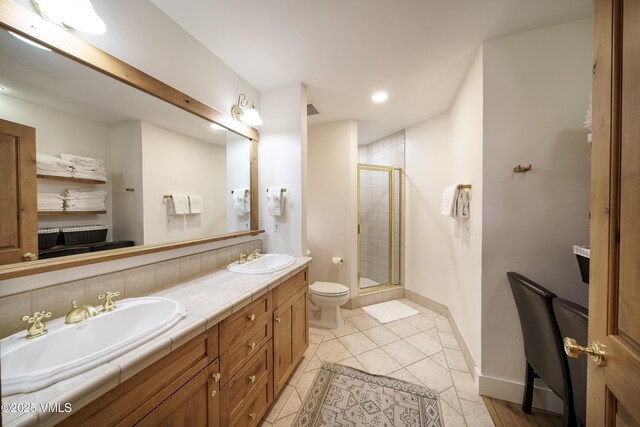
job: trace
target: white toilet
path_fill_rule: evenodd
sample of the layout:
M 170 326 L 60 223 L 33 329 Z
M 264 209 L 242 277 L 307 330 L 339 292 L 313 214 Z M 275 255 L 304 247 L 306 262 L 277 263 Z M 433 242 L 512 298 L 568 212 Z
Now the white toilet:
M 311 314 L 309 322 L 312 326 L 331 329 L 340 327 L 344 325 L 344 320 L 340 313 L 340 306 L 346 303 L 349 299 L 350 295 L 349 288 L 340 284 L 329 282 L 314 282 L 309 288 L 310 310 Z

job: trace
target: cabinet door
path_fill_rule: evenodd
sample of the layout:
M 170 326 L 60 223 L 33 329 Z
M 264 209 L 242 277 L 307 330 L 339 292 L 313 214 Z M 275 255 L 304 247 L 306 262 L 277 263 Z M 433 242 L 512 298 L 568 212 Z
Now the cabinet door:
M 292 330 L 292 308 L 290 304 L 284 303 L 274 313 L 273 333 L 274 355 L 274 396 L 277 396 L 279 392 L 284 386 L 288 377 L 289 371 L 292 364 L 293 357 L 291 344 L 292 340 L 291 334 Z
M 308 338 L 309 334 L 308 321 L 308 307 L 307 300 L 308 294 L 305 287 L 304 290 L 297 294 L 292 305 L 292 355 L 294 368 L 301 359 L 308 346 Z
M 36 166 L 35 161 L 36 154 L 35 143 L 35 129 L 30 127 L 0 119 L 0 264 L 6 264 L 24 261 L 29 253 L 38 255 L 37 230 Z
M 214 374 L 219 370 L 217 361 L 204 369 L 139 422 L 136 426 L 161 427 L 219 427 L 219 382 L 215 381 Z
M 293 372 L 308 346 L 308 327 L 307 304 L 307 295 L 306 288 L 302 288 L 299 292 L 282 304 L 274 313 L 274 327 L 273 331 L 274 349 L 274 396 L 278 394 L 285 384 Z

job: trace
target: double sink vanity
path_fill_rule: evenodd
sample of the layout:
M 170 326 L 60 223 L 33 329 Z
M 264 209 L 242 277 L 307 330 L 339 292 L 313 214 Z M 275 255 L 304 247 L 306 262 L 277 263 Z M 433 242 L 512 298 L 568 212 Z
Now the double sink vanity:
M 48 332 L 27 340 L 25 330 L 2 340 L 2 404 L 16 410 L 3 413 L 3 425 L 110 425 L 256 426 L 296 367 L 308 345 L 308 323 L 307 298 L 309 258 L 275 254 L 255 255 L 233 263 L 227 269 L 215 271 L 145 297 L 117 300 L 113 294 L 103 304 L 101 312 L 89 315 L 94 306 L 75 307 L 67 317 L 50 321 L 43 326 Z

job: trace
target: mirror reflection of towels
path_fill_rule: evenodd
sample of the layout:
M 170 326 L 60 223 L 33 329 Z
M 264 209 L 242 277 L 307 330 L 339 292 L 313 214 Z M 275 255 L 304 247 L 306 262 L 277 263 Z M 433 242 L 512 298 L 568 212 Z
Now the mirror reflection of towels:
M 269 187 L 267 191 L 267 210 L 270 215 L 275 216 L 279 216 L 283 214 L 284 210 L 283 191 L 283 187 Z
M 232 210 L 235 215 L 242 216 L 249 212 L 250 212 L 250 194 L 248 189 L 244 188 L 239 188 L 232 191 Z

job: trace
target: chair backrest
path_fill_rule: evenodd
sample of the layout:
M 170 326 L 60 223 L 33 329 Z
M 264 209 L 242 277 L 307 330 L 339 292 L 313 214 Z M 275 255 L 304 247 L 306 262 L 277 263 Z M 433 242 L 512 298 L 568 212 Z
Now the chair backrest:
M 559 331 L 553 311 L 552 301 L 557 295 L 518 273 L 508 272 L 507 274 L 514 297 L 520 320 L 524 342 L 526 359 L 536 372 L 544 381 L 566 404 L 572 400 L 569 371 Z
M 561 298 L 555 298 L 553 301 L 553 306 L 560 333 L 562 337 L 570 337 L 575 338 L 580 345 L 586 345 L 588 337 L 588 310 L 584 307 Z M 570 373 L 576 418 L 584 425 L 586 425 L 586 392 L 587 370 L 587 357 L 580 357 L 567 359 Z

